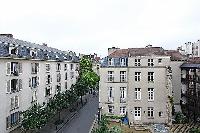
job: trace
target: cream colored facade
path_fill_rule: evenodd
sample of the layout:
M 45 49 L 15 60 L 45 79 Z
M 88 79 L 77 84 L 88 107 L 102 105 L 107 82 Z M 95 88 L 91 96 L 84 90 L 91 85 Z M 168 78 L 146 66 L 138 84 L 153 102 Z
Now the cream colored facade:
M 149 55 L 147 56 L 138 56 L 128 57 L 128 61 L 127 66 L 106 66 L 100 67 L 100 83 L 99 100 L 100 104 L 99 105 L 102 109 L 102 113 L 109 115 L 123 115 L 127 114 L 130 124 L 141 124 L 158 123 L 162 123 L 171 124 L 171 113 L 172 107 L 170 102 L 169 97 L 172 97 L 172 78 L 170 64 L 170 56 Z M 126 80 L 123 82 L 120 81 L 120 71 L 126 71 Z M 108 71 L 113 71 L 114 81 L 110 82 L 108 80 Z M 112 97 L 114 98 L 110 98 L 110 87 L 112 87 Z M 125 94 L 122 94 L 122 88 L 125 87 Z M 153 63 L 153 66 L 148 66 L 148 63 Z M 140 59 L 140 64 L 138 67 L 138 59 Z M 153 72 L 153 78 L 149 77 Z M 138 72 L 140 76 L 138 81 Z M 122 101 L 119 100 L 124 97 Z
M 10 115 L 17 112 L 21 112 L 27 110 L 32 104 L 37 103 L 43 104 L 43 102 L 47 103 L 49 98 L 54 96 L 57 92 L 57 85 L 61 85 L 61 92 L 67 90 L 65 89 L 70 89 L 71 85 L 75 83 L 78 75 L 78 71 L 76 71 L 76 67 L 80 64 L 68 61 L 64 62 L 53 61 L 30 60 L 17 58 L 19 59 L 0 58 L 0 71 L 1 69 L 0 81 L 1 87 L 0 96 L 2 100 L 1 104 L 0 117 L 0 132 L 3 133 L 9 132 L 17 127 L 19 123 L 14 124 L 15 120 L 13 119 L 19 119 L 18 115 Z M 14 76 L 12 73 L 8 74 L 9 68 L 12 72 L 12 66 L 8 67 L 8 64 L 12 62 L 21 64 L 21 73 Z M 38 63 L 39 65 L 36 73 L 33 73 L 32 68 L 32 63 Z M 47 75 L 51 75 L 50 84 L 47 83 Z M 50 71 L 47 71 L 46 64 L 50 64 Z M 58 75 L 61 75 L 61 79 L 59 81 L 57 78 Z M 56 69 L 58 64 L 60 64 L 60 70 Z M 47 89 L 51 89 L 49 94 L 47 94 Z M 7 119 L 8 117 L 12 117 L 9 122 Z M 37 77 L 36 83 L 33 77 Z M 16 84 L 11 81 L 17 81 Z M 67 72 L 67 78 L 65 77 Z M 19 80 L 21 80 L 20 82 L 19 84 Z

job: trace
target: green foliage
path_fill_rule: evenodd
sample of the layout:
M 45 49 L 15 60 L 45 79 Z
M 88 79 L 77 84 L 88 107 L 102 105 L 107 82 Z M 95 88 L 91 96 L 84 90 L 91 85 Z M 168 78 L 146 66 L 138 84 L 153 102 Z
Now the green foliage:
M 99 127 L 92 131 L 94 132 L 91 133 L 122 133 L 122 131 L 120 127 L 118 126 L 114 126 L 110 128 L 108 127 L 109 123 L 108 119 L 106 118 L 109 118 L 105 115 L 104 114 L 101 118 L 100 122 L 99 123 Z
M 111 119 L 119 119 L 123 118 L 123 116 L 111 115 L 107 115 L 106 118 Z
M 200 133 L 200 129 L 196 128 L 191 128 L 189 131 L 189 133 Z
M 178 124 L 182 124 L 186 122 L 186 118 L 181 112 L 177 112 L 175 115 L 175 122 Z
M 73 88 L 70 89 L 72 90 L 68 90 L 65 92 L 56 94 L 53 98 L 49 99 L 49 102 L 45 105 L 42 106 L 38 104 L 33 105 L 33 106 L 24 112 L 23 113 L 22 125 L 25 130 L 34 130 L 39 129 L 45 125 L 56 113 L 60 113 L 61 110 L 68 107 L 74 103 L 76 100 L 77 102 L 78 97 L 75 92 Z

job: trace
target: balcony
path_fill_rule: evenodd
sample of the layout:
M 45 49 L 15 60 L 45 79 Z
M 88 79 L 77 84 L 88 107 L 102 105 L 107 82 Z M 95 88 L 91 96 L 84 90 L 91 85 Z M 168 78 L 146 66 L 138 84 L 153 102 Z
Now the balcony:
M 122 98 L 121 96 L 120 101 L 120 103 L 126 103 L 126 98 Z
M 108 103 L 113 103 L 114 101 L 114 97 L 108 97 Z

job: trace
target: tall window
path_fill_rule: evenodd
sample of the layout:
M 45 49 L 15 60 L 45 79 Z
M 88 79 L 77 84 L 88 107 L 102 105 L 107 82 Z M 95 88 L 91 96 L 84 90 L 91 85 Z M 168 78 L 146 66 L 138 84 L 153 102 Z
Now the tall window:
M 126 113 L 126 107 L 124 106 L 122 107 L 120 107 L 120 114 L 123 115 Z
M 135 66 L 141 66 L 141 59 L 135 59 Z
M 52 87 L 46 87 L 45 92 L 45 96 L 50 96 L 52 93 Z
M 39 83 L 39 77 L 37 76 L 33 77 L 32 76 L 31 83 L 31 87 L 35 88 L 38 87 Z
M 66 72 L 67 68 L 67 64 L 64 64 L 64 69 Z
M 7 73 L 8 75 L 12 74 L 14 76 L 18 76 L 21 72 L 22 74 L 22 63 L 14 62 L 8 62 L 7 65 Z
M 61 80 L 61 74 L 59 72 L 57 75 L 57 82 L 60 82 Z
M 141 77 L 141 72 L 135 72 L 135 81 L 140 81 Z
M 154 88 L 148 88 L 148 99 L 149 101 L 153 101 L 154 99 Z
M 6 127 L 9 128 L 10 128 L 16 125 L 20 122 L 20 112 L 16 112 L 14 113 L 13 113 L 6 118 Z
M 37 99 L 37 91 L 35 91 L 37 90 L 33 91 L 32 98 L 32 102 L 36 101 Z
M 32 74 L 37 74 L 38 71 L 39 73 L 39 63 L 31 63 L 31 70 Z
M 108 81 L 114 81 L 114 71 L 108 71 Z
M 70 70 L 73 70 L 74 69 L 74 65 L 72 64 L 70 64 Z
M 135 100 L 141 100 L 141 88 L 135 88 Z
M 126 87 L 120 87 L 121 94 L 121 98 L 126 98 Z
M 126 82 L 126 71 L 120 71 L 120 82 Z
M 11 79 L 13 80 L 8 80 L 7 83 L 7 93 L 14 93 L 19 91 L 22 90 L 22 79 Z
M 112 106 L 108 105 L 108 113 L 109 113 L 113 114 L 114 112 L 114 106 Z
M 148 107 L 148 117 L 154 117 L 154 108 L 152 107 Z
M 15 96 L 11 98 L 11 110 L 13 110 L 19 107 L 19 96 Z
M 72 72 L 74 71 L 70 72 L 70 76 L 72 80 L 74 77 L 74 72 Z
M 46 72 L 49 72 L 50 70 L 50 64 L 46 64 Z
M 114 66 L 114 59 L 110 58 L 108 60 L 108 65 L 110 66 Z
M 113 88 L 111 87 L 108 88 L 108 93 L 109 97 L 113 97 Z
M 68 76 L 66 71 L 65 76 L 65 80 L 67 80 L 67 76 Z
M 59 71 L 61 70 L 61 65 L 62 64 L 58 63 L 56 65 L 56 70 Z
M 154 72 L 148 72 L 148 81 L 153 82 L 154 80 Z
M 154 66 L 154 62 L 153 59 L 148 59 L 148 66 Z
M 126 59 L 125 58 L 121 58 L 120 61 L 120 65 L 122 66 L 126 66 Z
M 141 107 L 134 107 L 134 116 L 139 116 L 140 118 L 141 114 Z
M 50 84 L 52 82 L 52 78 L 51 75 L 47 75 L 46 78 L 46 84 Z

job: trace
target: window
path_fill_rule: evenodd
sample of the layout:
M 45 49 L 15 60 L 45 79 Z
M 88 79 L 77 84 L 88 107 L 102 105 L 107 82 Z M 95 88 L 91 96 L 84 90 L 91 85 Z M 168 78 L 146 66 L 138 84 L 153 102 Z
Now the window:
M 67 82 L 65 82 L 65 89 L 67 89 Z
M 108 113 L 109 113 L 113 114 L 114 112 L 114 106 L 112 106 L 108 105 Z
M 19 96 L 15 96 L 11 98 L 11 110 L 13 110 L 19 107 Z
M 61 74 L 59 72 L 57 75 L 57 82 L 61 82 Z
M 6 118 L 6 127 L 9 128 L 16 126 L 20 121 L 20 112 L 17 112 L 13 113 Z
M 148 88 L 148 99 L 149 101 L 153 101 L 154 99 L 154 88 Z
M 7 73 L 8 75 L 12 74 L 13 76 L 17 76 L 22 73 L 22 63 L 14 62 L 8 62 L 7 65 Z
M 149 82 L 153 82 L 154 80 L 154 72 L 148 72 L 148 80 Z
M 113 97 L 113 89 L 114 88 L 110 87 L 108 89 L 109 92 L 108 93 L 109 97 Z
M 33 91 L 32 98 L 32 102 L 33 102 L 37 101 L 37 91 L 35 91 L 37 90 Z
M 73 70 L 73 66 L 74 68 L 73 64 L 70 64 L 70 70 Z
M 16 47 L 10 46 L 9 49 L 9 54 L 13 55 L 17 55 L 18 53 L 18 49 Z
M 56 91 L 57 93 L 61 91 L 61 84 L 57 84 L 59 85 L 56 85 Z
M 38 87 L 39 83 L 39 77 L 37 76 L 33 77 L 32 76 L 31 82 L 32 80 L 31 85 L 31 87 L 35 88 Z
M 141 88 L 135 88 L 135 100 L 141 100 Z
M 152 107 L 148 107 L 148 117 L 154 117 L 154 108 Z
M 140 81 L 141 77 L 141 72 L 135 72 L 135 81 Z
M 108 81 L 114 81 L 114 71 L 108 71 Z
M 50 96 L 52 93 L 52 87 L 46 87 L 45 92 L 45 96 Z
M 46 64 L 46 71 L 49 72 L 50 70 L 50 64 Z
M 120 71 L 120 82 L 126 82 L 126 71 Z
M 37 74 L 38 71 L 39 73 L 39 63 L 31 63 L 31 73 L 33 74 Z
M 148 66 L 154 66 L 153 59 L 148 59 Z
M 120 107 L 120 115 L 125 115 L 126 113 L 126 107 L 124 106 L 122 107 Z
M 65 80 L 67 80 L 67 71 L 65 74 Z
M 163 116 L 163 112 L 161 110 L 159 113 L 159 117 L 162 117 Z
M 108 66 L 114 66 L 114 59 L 110 58 L 108 60 Z
M 74 77 L 74 72 L 70 72 L 71 79 L 75 78 Z
M 60 71 L 61 69 L 61 64 L 59 63 L 57 63 L 56 68 L 57 71 Z
M 37 56 L 37 51 L 33 49 L 31 50 L 30 51 L 30 56 L 34 58 Z
M 120 61 L 120 65 L 122 66 L 126 66 L 126 59 L 125 58 L 121 58 Z
M 19 91 L 22 90 L 22 79 L 11 79 L 13 80 L 8 80 L 7 83 L 7 93 L 14 93 Z
M 135 59 L 135 66 L 141 66 L 141 62 L 140 64 L 141 59 Z
M 139 116 L 140 118 L 141 114 L 141 107 L 134 107 L 134 116 Z
M 158 59 L 158 63 L 161 63 L 162 61 L 162 59 Z
M 46 84 L 50 84 L 52 81 L 51 75 L 47 75 L 46 78 L 47 76 L 46 80 Z
M 126 98 L 126 87 L 120 87 L 121 94 L 121 98 Z
M 67 64 L 64 64 L 64 69 L 66 72 L 67 68 Z

